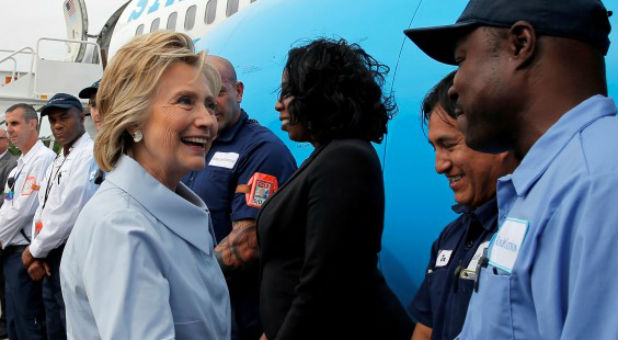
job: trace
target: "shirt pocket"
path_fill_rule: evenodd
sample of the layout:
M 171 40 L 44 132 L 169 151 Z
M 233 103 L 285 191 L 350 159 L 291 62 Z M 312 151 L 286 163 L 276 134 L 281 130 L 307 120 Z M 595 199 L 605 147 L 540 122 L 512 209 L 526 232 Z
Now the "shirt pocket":
M 474 293 L 471 299 L 466 318 L 466 335 L 477 335 L 481 338 L 514 339 L 513 321 L 512 316 L 511 285 L 512 275 L 498 270 L 491 266 L 481 269 L 479 284 L 479 293 Z M 479 294 L 482 296 L 473 296 Z

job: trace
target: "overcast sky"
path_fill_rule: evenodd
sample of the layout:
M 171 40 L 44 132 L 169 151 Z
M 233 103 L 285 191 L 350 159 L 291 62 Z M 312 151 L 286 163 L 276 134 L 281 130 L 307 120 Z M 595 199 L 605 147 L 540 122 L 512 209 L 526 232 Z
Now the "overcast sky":
M 67 37 L 62 7 L 65 0 L 0 0 L 0 11 L 3 15 L 0 21 L 0 49 L 6 49 L 15 50 L 27 46 L 35 47 L 37 40 L 42 37 L 63 38 Z M 128 0 L 86 0 L 89 22 L 89 32 L 96 34 L 115 10 Z M 66 47 L 60 47 L 51 51 L 51 56 L 61 58 L 66 52 Z M 8 69 L 4 64 L 0 64 L 0 69 Z M 7 54 L 0 53 L 0 59 Z

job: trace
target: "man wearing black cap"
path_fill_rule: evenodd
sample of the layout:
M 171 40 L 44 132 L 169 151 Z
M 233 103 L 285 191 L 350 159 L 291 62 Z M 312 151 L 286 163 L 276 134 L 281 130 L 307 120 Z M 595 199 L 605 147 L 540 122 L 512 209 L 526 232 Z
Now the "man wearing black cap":
M 62 298 L 59 277 L 59 268 L 62 252 L 79 212 L 89 197 L 86 189 L 87 185 L 88 172 L 92 159 L 93 142 L 85 130 L 83 123 L 84 116 L 82 106 L 78 99 L 68 94 L 60 93 L 51 98 L 41 111 L 41 116 L 48 116 L 53 135 L 62 146 L 62 151 L 49 167 L 39 193 L 39 205 L 35 213 L 33 221 L 32 242 L 22 253 L 22 262 L 32 280 L 42 280 L 42 293 L 45 310 L 48 339 L 66 339 L 64 304 Z
M 599 0 L 568 0 L 562 1 L 536 0 L 471 0 L 455 25 L 407 30 L 406 34 L 424 51 L 433 58 L 459 67 L 449 94 L 455 102 L 458 124 L 466 136 L 466 143 L 474 149 L 493 153 L 511 149 L 521 161 L 514 173 L 498 180 L 499 228 L 479 266 L 476 285 L 460 337 L 464 339 L 618 338 L 618 285 L 614 283 L 618 266 L 618 120 L 614 101 L 607 97 L 604 55 L 608 52 L 610 26 L 606 9 Z

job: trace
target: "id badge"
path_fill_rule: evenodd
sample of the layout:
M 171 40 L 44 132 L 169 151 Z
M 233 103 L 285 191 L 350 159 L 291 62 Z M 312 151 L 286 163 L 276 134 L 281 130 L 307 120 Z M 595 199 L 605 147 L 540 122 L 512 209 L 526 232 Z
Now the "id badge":
M 278 188 L 277 178 L 274 176 L 261 173 L 257 172 L 251 178 L 248 183 L 251 187 L 251 191 L 245 195 L 247 205 L 256 208 L 261 208 L 261 207 L 268 197 L 270 197 Z
M 492 240 L 489 246 L 489 264 L 490 264 L 511 274 L 516 261 L 528 229 L 528 221 L 509 217 L 508 216 Z
M 267 198 L 276 192 L 278 188 L 278 182 L 276 177 L 271 175 L 256 172 L 249 180 L 247 184 L 241 184 L 236 187 L 236 193 L 244 193 L 247 206 L 259 208 L 263 205 Z

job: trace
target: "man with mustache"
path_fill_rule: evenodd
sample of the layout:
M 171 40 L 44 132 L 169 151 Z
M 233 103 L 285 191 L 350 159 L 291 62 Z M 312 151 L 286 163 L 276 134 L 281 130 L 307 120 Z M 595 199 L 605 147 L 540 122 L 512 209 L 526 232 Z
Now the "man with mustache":
M 517 163 L 511 152 L 495 154 L 482 153 L 471 149 L 465 143 L 465 137 L 457 128 L 454 104 L 450 99 L 447 92 L 452 85 L 454 71 L 439 82 L 426 96 L 422 105 L 423 124 L 428 128 L 427 137 L 435 152 L 435 168 L 438 173 L 446 176 L 453 191 L 456 204 L 452 209 L 461 216 L 446 226 L 432 246 L 430 260 L 424 280 L 409 308 L 411 313 L 417 321 L 412 339 L 453 339 L 461 330 L 476 276 L 474 272 L 479 260 L 496 230 L 497 213 L 496 186 L 498 178 L 512 172 Z
M 466 136 L 466 143 L 473 149 L 494 153 L 510 150 L 522 161 L 513 174 L 499 179 L 497 190 L 499 213 L 498 230 L 481 262 L 478 280 L 459 339 L 601 339 L 618 337 L 618 324 L 615 319 L 618 308 L 618 286 L 614 282 L 618 260 L 618 121 L 615 103 L 607 94 L 605 56 L 609 48 L 609 14 L 600 0 L 543 1 L 539 0 L 471 0 L 455 25 L 407 30 L 406 34 L 425 52 L 436 60 L 459 66 L 448 95 L 455 101 L 458 124 Z

